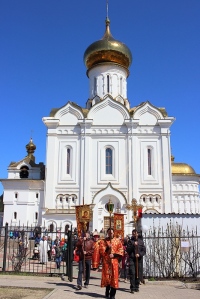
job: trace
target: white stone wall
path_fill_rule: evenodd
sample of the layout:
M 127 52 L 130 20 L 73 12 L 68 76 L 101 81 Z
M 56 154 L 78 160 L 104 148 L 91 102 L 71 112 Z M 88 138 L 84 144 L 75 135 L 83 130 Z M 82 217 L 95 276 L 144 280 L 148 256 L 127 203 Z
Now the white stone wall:
M 114 98 L 121 96 L 123 100 L 127 98 L 127 78 L 128 74 L 126 69 L 123 68 L 118 65 L 110 65 L 110 66 L 106 64 L 105 65 L 101 64 L 92 68 L 88 73 L 89 79 L 89 98 L 92 99 L 96 96 L 98 96 L 103 99 L 105 95 L 108 94 L 108 89 L 107 82 L 108 84 L 107 76 L 109 76 L 109 84 L 110 82 L 109 90 L 109 94 Z M 120 102 L 120 97 L 119 100 Z
M 4 195 L 3 199 L 4 205 L 4 215 L 3 224 L 5 225 L 6 221 L 10 225 L 11 221 L 13 225 L 24 225 L 33 225 L 38 224 L 41 220 L 41 207 L 43 206 L 44 196 L 44 181 L 20 180 L 5 180 L 2 181 L 4 188 Z M 35 219 L 36 214 L 34 213 L 38 213 L 38 219 Z M 15 211 L 17 216 L 15 220 L 14 215 Z

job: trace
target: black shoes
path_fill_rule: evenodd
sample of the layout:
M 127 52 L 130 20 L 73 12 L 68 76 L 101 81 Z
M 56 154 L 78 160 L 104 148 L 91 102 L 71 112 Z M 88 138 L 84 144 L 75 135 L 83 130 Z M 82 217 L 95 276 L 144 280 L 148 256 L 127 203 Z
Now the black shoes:
M 82 288 L 82 286 L 81 285 L 77 285 L 76 289 L 79 290 L 83 289 Z
M 88 284 L 84 284 L 84 287 L 87 288 L 88 288 Z
M 130 293 L 131 292 L 133 295 L 134 293 L 135 292 L 139 292 L 139 289 L 131 289 Z

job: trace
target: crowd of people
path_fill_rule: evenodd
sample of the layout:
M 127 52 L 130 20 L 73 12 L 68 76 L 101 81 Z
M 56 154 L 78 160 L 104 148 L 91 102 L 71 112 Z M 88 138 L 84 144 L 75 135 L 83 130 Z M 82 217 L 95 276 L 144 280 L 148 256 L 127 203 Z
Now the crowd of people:
M 114 236 L 114 230 L 110 227 L 107 231 L 107 236 L 102 239 L 96 230 L 92 236 L 87 232 L 77 240 L 74 253 L 77 258 L 78 255 L 78 267 L 77 290 L 81 290 L 83 286 L 88 289 L 89 284 L 91 267 L 94 271 L 98 269 L 101 264 L 102 270 L 101 287 L 105 287 L 105 298 L 110 299 L 115 299 L 115 295 L 118 287 L 119 287 L 119 277 L 122 275 L 126 283 L 129 276 L 130 282 L 130 293 L 138 292 L 140 283 L 143 283 L 143 257 L 146 253 L 146 249 L 141 234 L 139 234 L 135 228 L 132 232 L 132 236 L 122 239 Z
M 116 290 L 119 286 L 119 278 L 123 276 L 124 282 L 128 282 L 128 277 L 130 281 L 130 291 L 132 294 L 139 291 L 140 284 L 143 283 L 143 257 L 146 253 L 146 250 L 141 233 L 134 229 L 131 237 L 126 236 L 123 240 L 120 236 L 116 237 L 112 228 L 109 228 L 106 232 L 102 230 L 99 234 L 96 229 L 92 234 L 88 232 L 82 233 L 82 237 L 78 237 L 77 230 L 74 230 L 73 235 L 74 260 L 78 262 L 78 273 L 76 290 L 81 290 L 83 286 L 89 288 L 91 268 L 96 272 L 101 266 L 102 270 L 101 287 L 105 287 L 105 298 L 110 299 L 115 299 Z M 36 230 L 34 237 L 33 259 L 37 259 L 41 264 L 45 264 L 49 261 L 55 261 L 57 269 L 60 269 L 62 261 L 66 262 L 67 258 L 68 240 L 57 235 L 53 241 L 49 235 L 45 234 L 41 237 L 41 232 Z M 19 252 L 26 254 L 29 242 L 27 235 L 22 232 L 17 237 L 16 234 L 9 236 L 14 239 L 18 237 L 19 248 Z

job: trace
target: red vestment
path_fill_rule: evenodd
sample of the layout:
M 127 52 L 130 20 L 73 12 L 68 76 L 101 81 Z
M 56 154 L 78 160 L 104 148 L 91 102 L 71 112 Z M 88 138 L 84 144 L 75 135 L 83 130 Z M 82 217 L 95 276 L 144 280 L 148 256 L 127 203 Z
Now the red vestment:
M 102 272 L 101 287 L 105 287 L 109 285 L 114 288 L 118 288 L 119 284 L 118 282 L 119 276 L 119 257 L 123 257 L 123 247 L 120 239 L 115 237 L 112 239 L 107 238 L 105 239 L 100 241 L 99 250 L 102 257 Z M 115 256 L 114 258 L 110 258 L 110 254 L 114 254 Z M 108 246 L 110 246 L 111 244 L 111 248 L 109 250 Z
M 100 241 L 96 241 L 95 243 L 94 241 L 94 252 L 92 258 L 92 268 L 96 268 L 95 269 L 99 267 L 100 259 L 99 245 Z

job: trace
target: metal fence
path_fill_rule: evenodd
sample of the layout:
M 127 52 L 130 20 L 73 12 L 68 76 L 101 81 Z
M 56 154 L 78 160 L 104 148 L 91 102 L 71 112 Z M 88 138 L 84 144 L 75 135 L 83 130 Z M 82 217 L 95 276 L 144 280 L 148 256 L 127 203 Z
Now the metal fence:
M 143 261 L 143 271 L 145 276 L 148 277 L 195 277 L 199 276 L 200 272 L 200 236 L 198 236 L 197 228 L 191 231 L 187 230 L 183 230 L 179 225 L 174 226 L 170 225 L 165 230 L 161 228 L 154 228 L 149 231 L 144 237 L 144 241 L 146 246 L 146 254 Z
M 72 281 L 73 277 L 73 250 L 74 236 L 72 230 L 72 228 L 64 232 L 57 228 L 56 227 L 54 232 L 53 230 L 49 231 L 47 229 L 43 229 L 39 227 L 34 228 L 32 227 L 10 227 L 6 226 L 0 228 L 0 266 L 3 272 L 27 272 L 41 274 L 49 274 L 51 275 L 55 274 L 60 275 L 62 274 L 67 275 L 69 280 Z M 43 262 L 41 258 L 41 253 L 39 250 L 39 240 L 41 235 L 45 236 L 49 239 L 48 243 L 50 244 L 48 250 L 47 261 Z M 54 248 L 54 242 L 57 237 L 64 243 L 68 243 L 61 252 L 60 257 L 61 261 L 59 267 L 57 262 L 56 255 Z
M 50 230 L 39 227 L 27 227 L 23 226 L 15 227 L 6 225 L 0 228 L 0 267 L 3 272 L 27 272 L 40 274 L 57 275 L 66 274 L 69 280 L 73 281 L 73 252 L 76 234 L 72 231 L 72 227 L 66 231 L 61 231 L 60 228 L 52 226 Z M 145 277 L 152 277 L 156 278 L 167 277 L 196 277 L 200 275 L 200 237 L 196 229 L 191 231 L 187 230 L 182 230 L 180 226 L 173 226 L 169 225 L 165 230 L 161 228 L 152 228 L 142 237 L 146 246 L 146 254 L 143 259 L 143 273 Z M 39 234 L 49 236 L 53 243 L 57 237 L 67 239 L 67 249 L 62 254 L 62 258 L 60 268 L 57 268 L 56 259 L 55 255 L 52 250 L 46 263 L 40 263 L 40 253 L 36 251 L 37 235 Z

